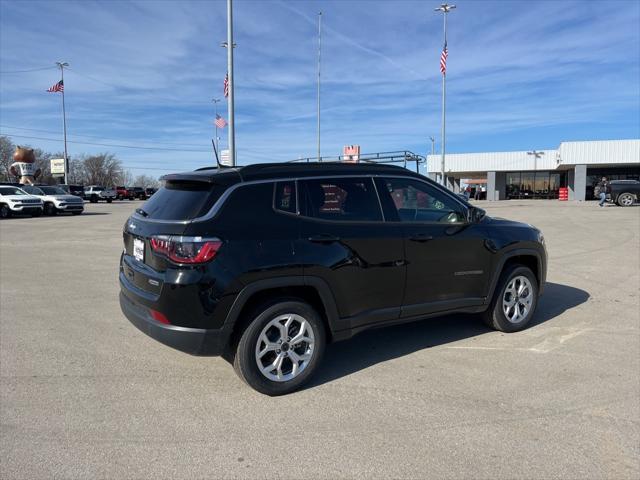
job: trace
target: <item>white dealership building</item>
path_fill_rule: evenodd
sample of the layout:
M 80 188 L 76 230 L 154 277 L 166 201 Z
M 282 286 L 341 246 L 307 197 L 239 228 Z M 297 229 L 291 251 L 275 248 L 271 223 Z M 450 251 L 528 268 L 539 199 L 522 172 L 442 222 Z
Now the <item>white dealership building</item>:
M 446 154 L 445 173 L 447 186 L 458 193 L 468 180 L 482 181 L 486 178 L 487 200 L 491 201 L 518 198 L 557 198 L 560 187 L 568 187 L 569 200 L 582 201 L 592 199 L 593 186 L 605 175 L 609 180 L 622 179 L 640 179 L 640 139 L 622 140 L 562 142 L 556 150 L 542 150 L 453 154 Z M 430 177 L 439 180 L 441 169 L 441 155 L 428 155 L 427 170 Z

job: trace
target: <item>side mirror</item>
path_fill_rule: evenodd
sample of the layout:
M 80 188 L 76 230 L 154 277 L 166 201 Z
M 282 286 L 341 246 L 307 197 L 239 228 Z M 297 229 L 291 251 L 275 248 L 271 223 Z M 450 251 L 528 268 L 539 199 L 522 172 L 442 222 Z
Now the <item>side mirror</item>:
M 486 211 L 480 208 L 473 206 L 469 209 L 469 210 L 468 214 L 470 223 L 477 223 L 481 221 L 485 216 L 486 215 Z

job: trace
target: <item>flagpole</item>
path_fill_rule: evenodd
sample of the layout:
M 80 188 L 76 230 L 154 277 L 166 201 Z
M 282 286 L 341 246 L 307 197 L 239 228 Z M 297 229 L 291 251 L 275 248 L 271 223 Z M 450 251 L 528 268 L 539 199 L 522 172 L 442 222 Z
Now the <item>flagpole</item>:
M 321 103 L 321 38 L 322 18 L 322 14 L 321 10 L 318 14 L 318 62 L 317 97 L 317 153 L 318 161 L 322 162 L 321 153 L 321 113 L 320 109 Z
M 68 185 L 68 175 L 69 167 L 68 162 L 67 145 L 66 122 L 65 100 L 64 85 L 64 67 L 68 67 L 70 65 L 66 62 L 55 62 L 61 71 L 62 91 L 62 99 L 63 121 L 64 152 L 64 183 Z
M 236 166 L 235 141 L 234 101 L 234 84 L 233 61 L 233 50 L 234 50 L 233 35 L 232 0 L 227 0 L 227 49 L 228 71 L 228 82 L 229 86 L 228 105 L 228 124 L 229 128 L 228 133 L 228 142 L 229 156 L 232 166 Z
M 442 119 L 441 136 L 442 134 L 441 143 L 441 185 L 446 186 L 445 174 L 446 128 L 446 65 L 442 75 Z M 451 10 L 456 8 L 456 6 L 443 3 L 440 7 L 435 9 L 435 11 L 439 11 L 443 13 L 444 35 L 444 41 L 443 54 L 447 48 L 448 50 L 447 43 L 446 29 L 447 27 L 447 15 Z

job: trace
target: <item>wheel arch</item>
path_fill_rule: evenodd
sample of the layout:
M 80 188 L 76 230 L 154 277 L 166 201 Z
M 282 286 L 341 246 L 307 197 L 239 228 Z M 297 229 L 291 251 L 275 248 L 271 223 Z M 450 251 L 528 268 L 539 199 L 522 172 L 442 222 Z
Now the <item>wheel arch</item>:
M 321 316 L 326 328 L 327 342 L 331 341 L 333 334 L 337 329 L 337 323 L 339 319 L 336 305 L 331 291 L 325 281 L 317 277 L 299 276 L 288 276 L 262 280 L 251 283 L 243 288 L 236 298 L 226 318 L 225 323 L 231 330 L 230 345 L 237 341 L 250 322 L 246 314 L 261 304 L 265 303 L 274 298 L 296 298 L 306 302 L 316 309 Z
M 544 288 L 544 283 L 546 278 L 542 255 L 536 249 L 514 249 L 504 254 L 494 271 L 487 297 L 486 296 L 485 303 L 489 303 L 493 297 L 500 277 L 507 267 L 514 265 L 522 265 L 531 269 L 537 281 L 540 295 Z

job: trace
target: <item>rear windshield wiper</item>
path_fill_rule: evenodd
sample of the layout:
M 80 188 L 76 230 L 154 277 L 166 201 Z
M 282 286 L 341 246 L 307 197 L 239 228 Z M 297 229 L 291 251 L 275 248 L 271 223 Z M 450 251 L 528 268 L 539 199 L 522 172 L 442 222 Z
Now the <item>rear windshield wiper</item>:
M 143 216 L 144 217 L 148 217 L 149 215 L 148 213 L 141 208 L 138 208 L 134 211 L 137 213 Z

